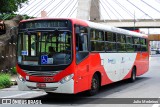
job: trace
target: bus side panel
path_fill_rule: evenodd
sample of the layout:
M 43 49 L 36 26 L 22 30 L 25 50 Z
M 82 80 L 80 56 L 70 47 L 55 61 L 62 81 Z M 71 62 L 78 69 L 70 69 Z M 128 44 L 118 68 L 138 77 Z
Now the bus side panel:
M 99 72 L 101 75 L 101 85 L 103 85 L 108 84 L 113 82 L 108 78 L 102 65 L 101 64 L 101 59 L 99 53 L 90 53 L 88 57 L 77 65 L 77 69 L 75 73 L 75 77 L 74 92 L 76 93 L 88 90 L 91 88 L 91 84 L 92 78 L 95 72 Z
M 149 57 L 147 52 L 141 52 L 143 53 L 139 52 L 138 52 L 135 64 L 136 66 L 136 72 L 137 74 L 136 75 L 138 76 L 143 74 L 148 71 L 148 66 L 149 68 L 148 61 L 149 63 L 148 58 Z
M 137 69 L 136 73 L 138 73 L 135 75 L 139 76 L 147 72 L 149 68 L 149 61 L 148 57 L 149 59 L 149 54 L 147 52 L 139 53 L 141 52 L 137 53 L 136 59 L 134 63 L 132 68 L 131 67 L 130 71 L 126 76 L 124 79 L 127 79 L 131 77 L 131 75 L 132 69 L 135 65 L 136 67 L 136 71 Z
M 145 66 L 145 68 L 144 72 L 147 72 L 149 69 L 149 53 L 148 52 L 144 52 L 143 57 L 144 55 Z
M 141 65 L 142 67 L 141 58 L 141 52 L 137 52 L 137 56 L 134 64 L 136 67 L 136 75 L 139 75 L 141 71 Z
M 75 77 L 75 86 L 74 84 L 75 93 L 81 92 L 84 91 L 89 90 L 91 86 L 90 83 L 91 85 L 91 79 L 95 69 L 97 69 L 95 70 L 99 69 L 100 62 L 100 58 L 99 58 L 98 54 L 94 55 L 94 57 L 91 56 L 93 55 L 89 54 L 89 56 L 83 60 L 83 61 L 78 64 L 77 64 L 76 68 Z
M 109 78 L 110 75 L 108 71 L 112 70 L 111 69 L 111 66 L 108 64 L 112 63 L 108 60 L 110 59 L 110 60 L 115 58 L 116 59 L 116 65 L 114 65 L 114 69 L 115 67 L 117 69 L 118 77 L 116 81 L 117 81 L 129 78 L 131 77 L 131 74 L 133 66 L 136 66 L 137 70 L 137 76 L 142 74 L 146 72 L 148 69 L 148 53 L 142 53 L 138 52 L 138 53 L 118 53 L 112 54 L 114 53 L 101 53 L 103 54 L 95 53 L 90 53 L 89 57 L 88 57 L 84 60 L 78 65 L 77 64 L 78 72 L 77 70 L 78 74 L 75 83 L 75 93 L 81 92 L 87 90 L 91 88 L 91 84 L 92 78 L 94 74 L 96 71 L 100 72 L 101 76 L 101 85 L 104 85 L 109 84 L 114 82 L 114 80 L 112 77 Z M 124 71 L 118 71 L 118 69 L 117 67 L 121 65 L 117 65 L 118 63 L 125 64 L 125 67 L 123 64 L 125 72 L 128 72 L 126 75 L 122 74 L 125 76 L 123 78 L 122 75 L 120 74 L 124 73 Z M 129 59 L 124 62 L 125 63 L 121 63 L 122 58 L 120 57 L 124 57 L 124 61 L 126 59 Z M 114 77 L 115 79 L 116 77 L 117 73 L 112 72 Z M 133 65 L 128 65 L 129 62 L 127 61 L 131 61 L 130 63 Z M 89 64 L 89 71 L 86 70 L 88 69 L 87 67 Z M 113 80 L 109 79 L 111 78 L 113 79 Z M 104 61 L 105 59 L 105 63 Z
M 74 81 L 75 81 L 74 86 L 74 93 L 82 92 L 83 91 L 88 90 L 88 77 L 89 73 L 88 75 L 89 69 L 88 71 L 89 61 L 89 57 L 86 57 L 88 58 L 84 58 L 86 59 L 84 60 L 78 64 L 76 64 L 75 74 Z
M 149 67 L 149 54 L 146 52 L 142 52 L 141 55 L 141 60 L 140 64 L 141 62 L 140 70 L 137 75 L 138 76 L 143 74 L 148 71 Z
M 121 80 L 125 79 L 125 77 L 126 77 L 128 73 L 130 73 L 131 70 L 134 64 L 138 62 L 136 61 L 137 55 L 137 53 L 101 53 L 100 56 L 101 56 L 102 62 L 104 64 L 102 64 L 105 70 L 106 75 L 107 75 L 112 82 L 120 81 Z M 107 82 L 106 83 L 107 85 Z
M 99 53 L 91 53 L 90 55 L 90 59 L 92 59 L 94 60 L 91 60 L 90 65 L 90 72 L 89 83 L 91 83 L 92 79 L 93 76 L 95 72 L 100 72 L 101 76 L 101 81 L 100 79 L 101 83 L 101 86 L 104 85 L 112 83 L 113 81 L 110 80 L 106 73 L 105 68 L 104 70 L 104 66 L 103 63 L 102 65 L 103 61 L 101 58 Z M 91 84 L 89 84 L 90 86 L 88 87 L 91 87 Z
M 131 78 L 131 75 L 133 67 L 136 66 L 137 72 L 141 71 L 140 70 L 141 64 L 140 66 L 141 62 L 140 61 L 141 57 L 140 59 L 140 55 L 141 54 L 137 53 L 135 60 L 133 64 L 128 73 L 124 78 L 124 79 L 128 79 Z

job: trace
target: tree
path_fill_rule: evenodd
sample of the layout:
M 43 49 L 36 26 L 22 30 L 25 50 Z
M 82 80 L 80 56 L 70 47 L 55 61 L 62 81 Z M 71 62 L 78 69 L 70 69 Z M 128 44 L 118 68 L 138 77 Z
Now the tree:
M 1 14 L 8 13 L 12 13 L 17 11 L 19 6 L 20 8 L 22 4 L 23 3 L 27 3 L 28 0 L 1 0 L 0 3 L 0 12 Z

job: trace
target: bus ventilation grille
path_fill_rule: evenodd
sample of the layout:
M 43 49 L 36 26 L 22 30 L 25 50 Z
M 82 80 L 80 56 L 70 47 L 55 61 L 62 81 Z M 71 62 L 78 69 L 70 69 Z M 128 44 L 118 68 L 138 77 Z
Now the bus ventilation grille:
M 31 71 L 23 70 L 30 76 L 53 76 L 60 72 L 61 71 Z

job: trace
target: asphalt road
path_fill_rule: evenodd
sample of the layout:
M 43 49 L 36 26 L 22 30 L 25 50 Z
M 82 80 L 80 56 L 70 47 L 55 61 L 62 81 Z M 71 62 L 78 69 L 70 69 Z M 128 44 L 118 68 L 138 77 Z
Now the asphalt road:
M 137 77 L 137 79 L 134 83 L 130 83 L 127 81 L 121 81 L 113 84 L 107 85 L 101 88 L 99 93 L 97 95 L 90 97 L 88 97 L 85 93 L 81 93 L 76 95 L 54 94 L 47 94 L 44 92 L 40 91 L 36 92 L 26 91 L 27 92 L 22 91 L 18 91 L 17 86 L 13 86 L 13 87 L 0 90 L 0 98 L 24 98 L 31 101 L 33 101 L 37 100 L 40 104 L 40 100 L 42 104 L 38 105 L 32 105 L 34 104 L 28 105 L 20 105 L 14 104 L 16 105 L 1 104 L 0 107 L 26 107 L 24 106 L 29 107 L 28 106 L 32 107 L 43 106 L 49 107 L 66 106 L 64 107 L 71 106 L 81 106 L 86 107 L 90 106 L 99 107 L 160 107 L 160 104 L 106 104 L 109 99 L 109 101 L 111 100 L 116 102 L 112 102 L 115 103 L 117 102 L 115 101 L 119 101 L 118 103 L 125 101 L 128 103 L 133 99 L 130 98 L 143 98 L 141 99 L 148 98 L 159 98 L 160 96 L 160 55 L 154 55 L 150 57 L 150 67 L 149 71 L 145 74 L 139 77 Z M 124 98 L 126 99 L 121 99 Z

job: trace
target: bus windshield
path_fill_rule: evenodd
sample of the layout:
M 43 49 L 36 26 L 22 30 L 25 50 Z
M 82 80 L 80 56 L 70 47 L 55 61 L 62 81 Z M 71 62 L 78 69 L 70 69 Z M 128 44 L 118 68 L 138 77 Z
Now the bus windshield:
M 66 31 L 60 30 L 62 31 L 54 30 L 56 31 L 48 32 L 24 32 L 19 33 L 18 38 L 18 51 L 17 55 L 18 59 L 18 64 L 27 65 L 63 65 L 70 64 L 71 62 L 72 55 L 71 52 L 72 46 L 71 37 L 72 33 L 70 31 Z

